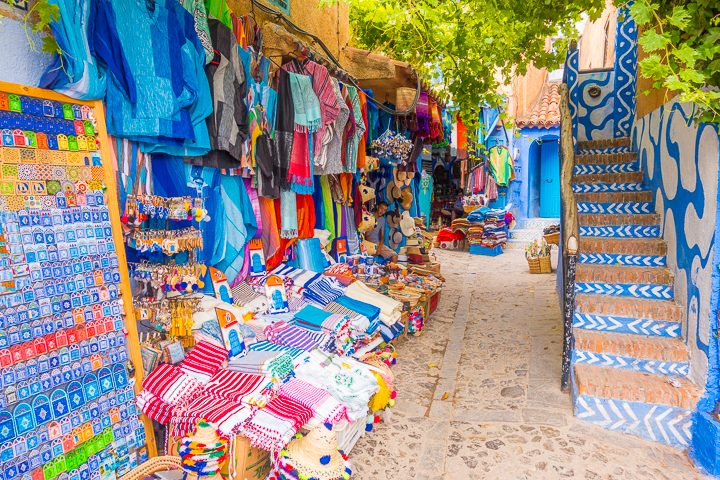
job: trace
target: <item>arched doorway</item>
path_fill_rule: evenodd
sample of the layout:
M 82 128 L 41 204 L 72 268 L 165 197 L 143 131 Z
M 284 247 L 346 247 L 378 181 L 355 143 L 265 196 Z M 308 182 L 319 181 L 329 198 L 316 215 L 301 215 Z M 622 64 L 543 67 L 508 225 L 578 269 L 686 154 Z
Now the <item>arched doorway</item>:
M 560 175 L 559 152 L 559 138 L 555 135 L 547 135 L 537 139 L 530 145 L 529 154 L 529 198 L 528 217 L 555 218 L 560 218 Z

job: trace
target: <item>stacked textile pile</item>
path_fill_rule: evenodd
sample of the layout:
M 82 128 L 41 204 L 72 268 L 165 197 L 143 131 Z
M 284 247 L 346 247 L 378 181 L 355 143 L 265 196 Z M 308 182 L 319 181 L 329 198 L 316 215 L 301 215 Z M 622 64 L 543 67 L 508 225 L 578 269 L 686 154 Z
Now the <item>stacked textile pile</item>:
M 471 226 L 471 224 L 467 218 L 458 218 L 453 220 L 450 227 L 452 231 L 463 234 L 467 236 L 468 230 Z
M 468 215 L 468 219 L 473 225 L 469 230 L 469 238 L 471 245 L 478 245 L 488 248 L 494 248 L 498 246 L 504 246 L 507 241 L 508 235 L 507 212 L 502 209 L 491 209 L 487 207 L 481 207 Z
M 345 296 L 358 301 L 364 302 L 368 304 L 377 306 L 380 310 L 379 319 L 388 326 L 391 326 L 400 321 L 402 311 L 402 307 L 401 303 L 377 292 L 371 289 L 361 282 L 358 281 L 348 286 L 345 292 Z
M 261 351 L 249 351 L 246 355 L 231 359 L 228 363 L 228 369 L 237 372 L 260 375 L 267 375 L 280 381 L 284 380 L 294 374 L 292 356 L 285 352 Z
M 470 245 L 478 245 L 482 243 L 485 228 L 483 223 L 477 223 L 468 229 L 467 235 L 467 239 Z
M 351 322 L 347 316 L 324 311 L 311 305 L 307 305 L 296 313 L 293 322 L 296 326 L 309 330 L 331 336 L 333 340 L 335 352 L 340 355 L 345 355 L 352 348 L 351 329 Z

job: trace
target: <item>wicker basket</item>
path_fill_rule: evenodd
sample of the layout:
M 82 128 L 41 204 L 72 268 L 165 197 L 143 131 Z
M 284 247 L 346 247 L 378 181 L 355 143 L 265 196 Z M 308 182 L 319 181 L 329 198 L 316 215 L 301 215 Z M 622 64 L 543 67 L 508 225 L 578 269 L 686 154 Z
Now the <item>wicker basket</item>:
M 528 266 L 531 274 L 552 273 L 551 258 L 548 254 L 547 256 L 527 257 Z
M 463 208 L 465 212 L 466 213 L 470 213 L 482 207 L 480 206 L 482 205 L 464 205 Z
M 540 265 L 540 261 L 539 257 L 527 257 L 528 266 L 529 268 L 529 272 L 532 274 L 537 274 L 541 273 Z
M 181 464 L 181 460 L 179 457 L 166 455 L 168 456 L 160 456 L 152 458 L 140 465 L 121 477 L 119 478 L 122 480 L 141 480 L 157 472 L 171 470 L 176 470 L 180 468 Z
M 415 100 L 416 94 L 416 88 L 406 87 L 401 87 L 396 90 L 396 111 L 403 112 L 416 105 L 412 104 Z
M 540 273 L 552 273 L 551 257 L 549 255 L 545 256 L 542 256 L 538 257 L 539 261 L 540 271 Z
M 559 245 L 560 235 L 559 231 L 551 234 L 544 235 L 544 240 L 545 238 L 546 243 L 550 244 Z

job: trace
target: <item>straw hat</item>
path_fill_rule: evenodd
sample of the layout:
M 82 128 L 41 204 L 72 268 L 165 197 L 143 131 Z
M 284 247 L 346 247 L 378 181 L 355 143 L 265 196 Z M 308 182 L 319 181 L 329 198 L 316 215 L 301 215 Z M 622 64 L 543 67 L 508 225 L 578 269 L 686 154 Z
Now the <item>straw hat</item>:
M 401 217 L 400 216 L 399 212 L 396 210 L 395 210 L 388 212 L 386 215 L 388 225 L 392 228 L 397 228 L 400 224 Z
M 397 229 L 390 230 L 388 237 L 388 245 L 392 250 L 396 250 L 402 241 L 403 239 L 403 235 L 401 231 Z
M 375 189 L 367 185 L 360 185 L 359 188 L 362 200 L 362 203 L 366 203 L 375 198 Z
M 311 478 L 319 480 L 341 480 L 349 478 L 352 472 L 347 458 L 339 448 L 335 432 L 324 425 L 311 431 L 305 436 L 299 435 L 293 440 L 276 456 L 275 461 L 281 471 L 294 472 L 296 477 L 301 474 L 306 478 Z
M 392 203 L 401 198 L 402 194 L 400 187 L 395 184 L 395 182 L 388 182 L 386 190 L 386 196 L 388 203 Z
M 414 221 L 409 211 L 405 210 L 402 214 L 402 217 L 400 222 L 400 226 L 403 234 L 406 236 L 412 236 L 415 232 L 415 226 Z
M 402 207 L 407 210 L 411 208 L 413 199 L 413 196 L 410 188 L 406 188 L 402 190 L 400 202 Z

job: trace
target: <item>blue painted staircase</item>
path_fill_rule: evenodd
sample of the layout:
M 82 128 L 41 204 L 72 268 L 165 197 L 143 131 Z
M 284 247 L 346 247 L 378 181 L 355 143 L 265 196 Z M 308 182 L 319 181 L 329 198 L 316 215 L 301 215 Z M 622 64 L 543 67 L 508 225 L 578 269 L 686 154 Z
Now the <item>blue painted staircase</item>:
M 681 337 L 683 309 L 674 302 L 673 276 L 667 266 L 667 247 L 661 238 L 660 216 L 656 214 L 653 193 L 644 188 L 640 165 L 628 138 L 612 140 L 581 142 L 578 146 L 572 187 L 577 200 L 580 235 L 580 250 L 576 278 L 576 302 L 574 318 L 574 347 L 571 355 L 574 409 L 576 417 L 611 430 L 629 433 L 679 448 L 686 448 L 690 440 L 691 414 L 699 397 L 699 391 L 687 377 L 689 370 L 688 352 Z

